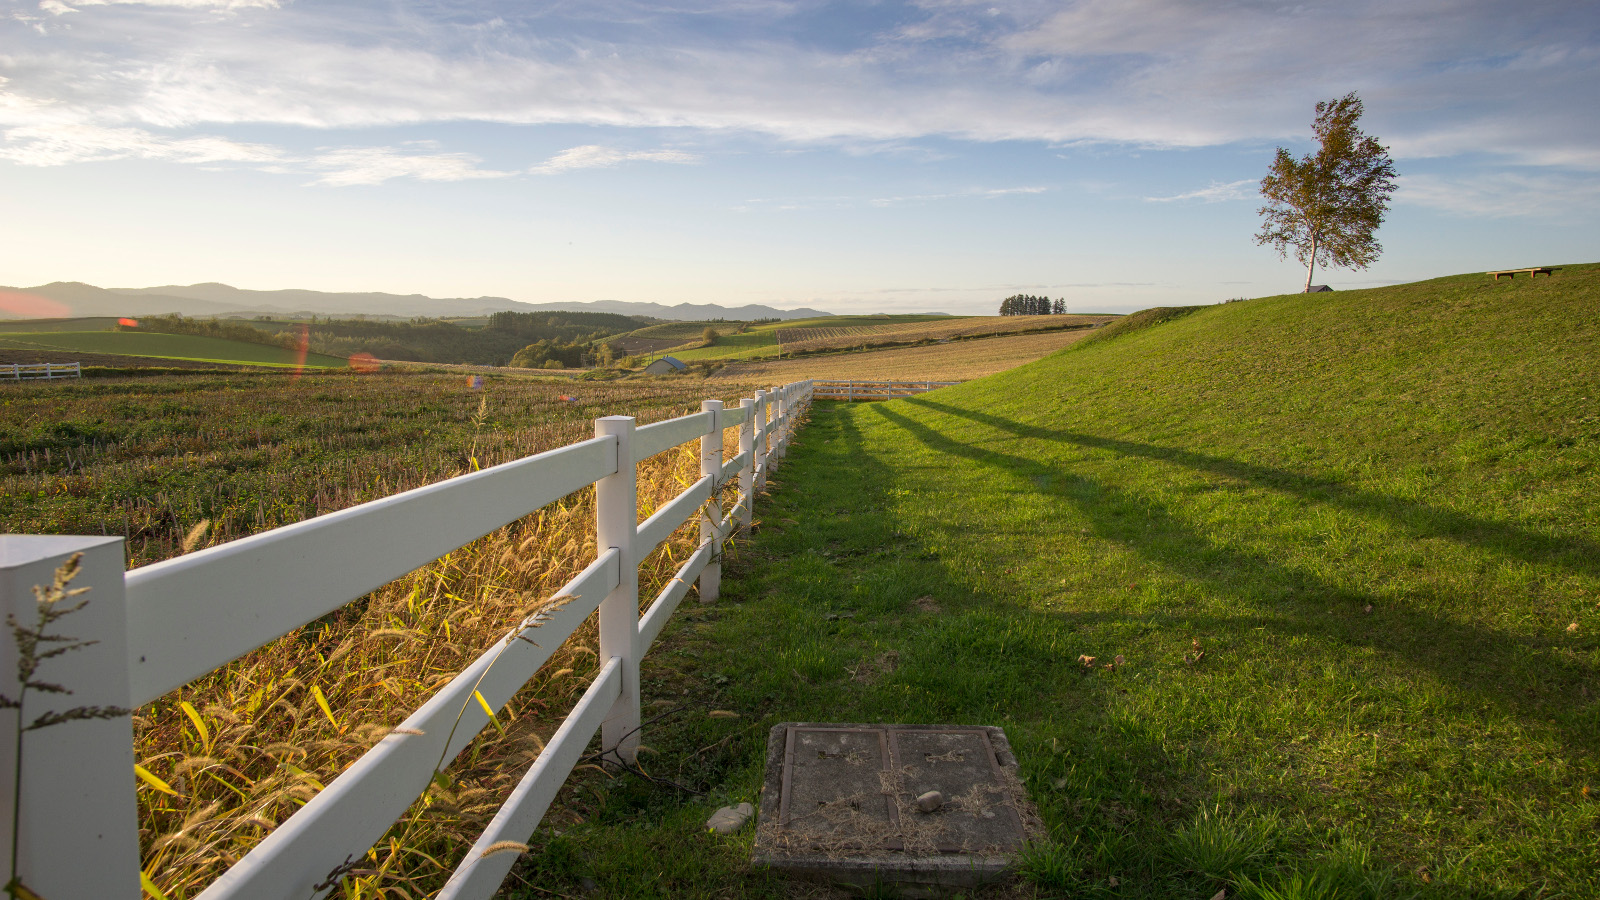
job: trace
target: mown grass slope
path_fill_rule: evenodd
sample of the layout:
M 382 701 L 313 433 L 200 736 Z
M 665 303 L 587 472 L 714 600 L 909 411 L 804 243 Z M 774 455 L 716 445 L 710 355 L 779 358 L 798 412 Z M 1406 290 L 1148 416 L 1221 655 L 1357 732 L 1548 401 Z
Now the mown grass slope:
M 722 359 L 745 359 L 778 355 L 779 348 L 775 338 L 775 332 L 772 328 L 755 327 L 743 333 L 736 333 L 736 326 L 718 326 L 719 336 L 712 346 L 704 346 L 700 335 L 696 335 L 693 343 L 664 352 L 683 361 L 692 361 Z
M 161 359 L 181 359 L 215 363 L 283 367 L 341 368 L 349 364 L 342 358 L 311 353 L 301 359 L 295 351 L 284 348 L 195 335 L 181 335 L 142 332 L 81 331 L 27 332 L 6 333 L 0 340 L 0 347 L 37 350 L 68 351 Z
M 595 880 L 601 896 L 738 896 L 787 891 L 742 865 L 744 844 L 681 837 L 719 803 L 756 799 L 766 727 L 781 720 L 939 722 L 1004 725 L 1051 834 L 1026 860 L 1021 896 L 1058 897 L 1450 897 L 1594 897 L 1600 889 L 1600 368 L 1600 266 L 1585 264 L 1531 284 L 1465 276 L 1372 290 L 1277 297 L 1213 307 L 1068 349 L 1028 366 L 902 402 L 819 407 L 791 450 L 753 543 L 731 562 L 719 606 L 695 612 L 644 665 L 645 698 L 741 712 L 739 723 L 700 717 L 651 726 L 652 770 L 694 774 L 704 800 L 621 781 L 576 787 L 571 802 L 585 821 L 538 834 L 519 875 L 546 891 Z

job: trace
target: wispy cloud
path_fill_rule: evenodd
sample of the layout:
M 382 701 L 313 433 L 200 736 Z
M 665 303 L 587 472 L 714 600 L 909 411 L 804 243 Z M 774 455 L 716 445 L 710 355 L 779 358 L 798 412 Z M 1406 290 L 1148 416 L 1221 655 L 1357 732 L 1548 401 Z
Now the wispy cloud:
M 932 135 L 980 141 L 1037 140 L 1072 146 L 1193 147 L 1305 139 L 1312 101 L 1358 87 L 1369 102 L 1369 126 L 1403 156 L 1486 154 L 1522 164 L 1600 171 L 1600 118 L 1571 113 L 1595 105 L 1600 77 L 1600 21 L 1582 4 L 1542 3 L 1529 15 L 1510 0 L 1353 1 L 1336 5 L 1237 4 L 1198 10 L 1189 0 L 1082 0 L 1067 6 L 1026 2 L 880 4 L 856 13 L 873 21 L 809 21 L 825 14 L 788 2 L 705 3 L 656 8 L 623 1 L 541 6 L 498 0 L 441 0 L 421 6 L 336 7 L 263 0 L 43 0 L 45 11 L 75 10 L 70 26 L 36 34 L 37 23 L 0 19 L 0 76 L 16 101 L 0 103 L 0 124 L 38 126 L 35 114 L 106 127 L 200 128 L 241 123 L 327 128 L 454 122 L 678 127 L 763 133 L 788 141 L 894 146 Z M 566 151 L 531 170 L 543 174 L 642 160 L 689 162 L 670 151 L 624 151 L 592 146 Z
M 543 163 L 532 167 L 529 171 L 536 174 L 554 174 L 581 169 L 614 167 L 629 162 L 660 162 L 680 164 L 698 163 L 702 160 L 697 154 L 677 150 L 630 151 L 597 145 L 583 145 L 562 151 Z
M 104 6 L 131 6 L 162 7 L 195 10 L 216 10 L 229 11 L 245 9 L 275 9 L 280 7 L 278 0 L 41 0 L 38 8 L 56 15 L 78 11 L 78 8 Z
M 1252 178 L 1227 183 L 1213 182 L 1207 187 L 1167 197 L 1145 197 L 1144 201 L 1162 203 L 1194 200 L 1208 203 L 1248 199 L 1255 196 L 1259 182 Z
M 77 163 L 136 158 L 196 164 L 237 163 L 276 165 L 285 161 L 283 151 L 269 145 L 239 142 L 213 136 L 199 136 L 176 138 L 161 136 L 140 128 L 117 128 L 80 124 L 46 124 L 5 129 L 5 144 L 0 145 L 0 157 L 28 166 L 56 166 Z
M 1006 196 L 1046 193 L 1050 188 L 1042 186 L 1016 187 L 988 189 L 975 189 L 953 192 L 883 197 L 875 198 L 868 201 L 872 206 L 883 207 L 907 203 L 939 201 L 957 199 L 993 199 Z
M 1426 207 L 1461 216 L 1504 218 L 1532 217 L 1560 219 L 1592 216 L 1595 209 L 1600 207 L 1600 180 L 1591 175 L 1535 171 L 1489 172 L 1452 177 L 1428 174 L 1398 177 L 1394 203 Z
M 170 137 L 137 128 L 112 128 L 79 124 L 55 124 L 5 129 L 0 157 L 23 165 L 41 167 L 129 159 L 142 159 L 201 165 L 236 165 L 277 173 L 308 173 L 317 175 L 313 183 L 334 186 L 372 185 L 398 178 L 439 181 L 511 177 L 519 173 L 481 168 L 478 157 L 460 152 L 420 152 L 414 147 L 354 147 L 325 149 L 309 155 L 295 155 L 273 145 L 237 141 L 215 136 Z
M 511 177 L 517 173 L 480 168 L 478 158 L 467 153 L 414 153 L 383 147 L 336 149 L 321 153 L 309 160 L 309 167 L 324 171 L 313 183 L 336 186 L 374 185 L 398 178 L 412 178 L 424 181 L 448 182 Z

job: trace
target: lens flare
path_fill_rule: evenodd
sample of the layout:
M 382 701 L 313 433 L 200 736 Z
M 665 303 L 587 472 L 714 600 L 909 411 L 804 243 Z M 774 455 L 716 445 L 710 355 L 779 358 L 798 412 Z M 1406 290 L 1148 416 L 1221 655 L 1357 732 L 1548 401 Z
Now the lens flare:
M 363 352 L 357 352 L 349 357 L 348 364 L 351 369 L 358 373 L 366 374 L 379 371 L 380 365 L 379 361 L 369 353 Z
M 0 291 L 0 311 L 24 318 L 61 318 L 70 317 L 72 313 L 70 308 L 62 303 L 39 295 L 15 291 Z
M 296 367 L 291 379 L 291 383 L 297 382 L 303 374 L 309 345 L 309 330 L 307 325 L 302 324 L 296 348 Z
M 139 326 L 139 323 L 137 319 L 124 317 L 118 319 L 118 325 L 128 327 L 135 328 Z

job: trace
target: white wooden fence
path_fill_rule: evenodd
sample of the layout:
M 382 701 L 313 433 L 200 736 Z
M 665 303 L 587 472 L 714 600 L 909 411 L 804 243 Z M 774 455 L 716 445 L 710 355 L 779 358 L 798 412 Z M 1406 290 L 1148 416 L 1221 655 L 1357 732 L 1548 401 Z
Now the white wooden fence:
M 80 378 L 82 373 L 79 362 L 59 364 L 48 363 L 30 364 L 0 364 L 0 380 L 24 380 L 70 378 Z
M 839 381 L 813 380 L 815 399 L 862 400 L 883 400 L 912 396 L 946 386 L 951 386 L 960 382 L 914 381 Z
M 707 399 L 701 412 L 641 427 L 623 415 L 597 419 L 595 438 L 126 572 L 122 537 L 0 536 L 0 609 L 23 625 L 35 620 L 33 591 L 75 552 L 83 557 L 75 587 L 89 587 L 87 607 L 60 623 L 65 632 L 95 644 L 42 662 L 36 677 L 73 694 L 30 692 L 16 717 L 0 709 L 0 851 L 12 847 L 12 803 L 20 804 L 17 875 L 48 900 L 139 898 L 140 859 L 131 717 L 73 721 L 19 735 L 18 727 L 52 710 L 84 706 L 137 708 L 453 550 L 590 484 L 596 485 L 597 559 L 557 593 L 571 599 L 517 625 L 207 888 L 201 899 L 308 900 L 333 891 L 343 864 L 362 858 L 435 777 L 490 721 L 473 692 L 501 709 L 587 616 L 599 609 L 600 672 L 445 885 L 443 898 L 490 898 L 518 855 L 483 853 L 494 842 L 527 840 L 597 729 L 604 748 L 631 762 L 640 740 L 639 664 L 695 579 L 706 602 L 718 594 L 721 545 L 738 529 L 749 527 L 753 502 L 813 395 L 813 383 L 804 381 L 757 393 L 732 409 Z M 636 463 L 699 437 L 702 478 L 642 523 L 637 522 Z M 700 517 L 700 545 L 640 617 L 638 564 L 680 525 Z M 18 646 L 0 634 L 0 693 L 16 698 Z M 724 515 L 717 505 L 718 488 L 738 476 L 738 501 Z M 723 430 L 739 427 L 739 453 L 723 460 Z M 23 755 L 20 798 L 11 783 L 19 747 Z M 9 853 L 0 852 L 0 878 L 11 878 Z

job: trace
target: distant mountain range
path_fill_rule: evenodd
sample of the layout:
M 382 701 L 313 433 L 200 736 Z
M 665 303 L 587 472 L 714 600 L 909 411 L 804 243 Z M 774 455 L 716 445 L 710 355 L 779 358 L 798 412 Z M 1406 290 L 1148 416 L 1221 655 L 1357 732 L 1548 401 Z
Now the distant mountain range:
M 364 316 L 372 318 L 459 317 L 481 316 L 500 311 L 586 311 L 648 316 L 666 320 L 695 321 L 720 318 L 736 320 L 808 318 L 833 315 L 809 308 L 785 310 L 762 305 L 729 306 L 681 303 L 670 307 L 659 303 L 615 301 L 528 303 L 497 297 L 447 298 L 379 293 L 338 293 L 303 290 L 254 291 L 217 283 L 143 288 L 103 288 L 76 282 L 58 282 L 35 287 L 0 289 L 0 318 L 28 318 L 142 315 L 172 313 L 201 317 L 245 317 Z

